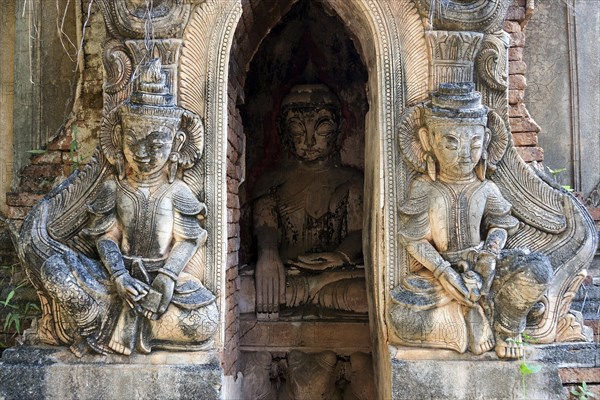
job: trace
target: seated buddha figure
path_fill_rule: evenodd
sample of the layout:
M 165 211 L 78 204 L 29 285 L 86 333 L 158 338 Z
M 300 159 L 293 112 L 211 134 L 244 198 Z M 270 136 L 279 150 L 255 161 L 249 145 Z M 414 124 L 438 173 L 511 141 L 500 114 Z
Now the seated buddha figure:
M 355 313 L 367 313 L 364 270 L 354 267 L 362 262 L 362 248 L 361 244 L 363 193 L 363 176 L 359 170 L 340 164 L 340 101 L 324 84 L 296 85 L 282 101 L 279 126 L 280 133 L 291 158 L 259 177 L 254 191 L 253 212 L 253 225 L 258 251 L 258 256 L 255 271 L 256 305 L 258 319 L 277 319 L 281 305 L 291 309 L 306 305 L 312 305 L 318 308 Z
M 45 328 L 58 343 L 70 344 L 74 353 L 80 355 L 91 349 L 99 353 L 116 353 L 128 355 L 135 351 L 148 354 L 153 347 L 172 350 L 201 349 L 208 345 L 217 329 L 218 313 L 214 296 L 197 277 L 186 272 L 186 267 L 200 246 L 204 246 L 208 235 L 199 223 L 206 210 L 177 171 L 194 164 L 202 153 L 203 129 L 200 117 L 174 105 L 165 85 L 165 75 L 161 69 L 160 60 L 154 60 L 143 67 L 131 98 L 117 108 L 106 120 L 101 133 L 100 148 L 111 171 L 98 180 L 88 205 L 88 222 L 83 228 L 81 237 L 90 241 L 95 248 L 96 258 L 57 242 L 42 229 L 34 229 L 50 244 L 46 260 L 39 266 L 31 265 L 31 275 L 45 307 Z M 43 215 L 44 202 L 33 211 Z M 41 218 L 38 225 L 52 224 Z
M 462 353 L 468 349 L 477 355 L 494 348 L 500 358 L 517 358 L 523 355 L 521 335 L 525 327 L 527 315 L 547 288 L 552 272 L 547 257 L 524 249 L 505 249 L 508 236 L 518 229 L 519 221 L 511 215 L 511 205 L 503 196 L 498 186 L 486 177 L 487 147 L 494 132 L 487 127 L 488 109 L 481 104 L 481 97 L 471 83 L 442 85 L 422 111 L 421 118 L 423 124 L 416 133 L 415 145 L 421 148 L 427 172 L 413 179 L 400 210 L 399 240 L 411 257 L 410 270 L 392 291 L 391 319 L 395 333 L 402 344 L 453 349 Z

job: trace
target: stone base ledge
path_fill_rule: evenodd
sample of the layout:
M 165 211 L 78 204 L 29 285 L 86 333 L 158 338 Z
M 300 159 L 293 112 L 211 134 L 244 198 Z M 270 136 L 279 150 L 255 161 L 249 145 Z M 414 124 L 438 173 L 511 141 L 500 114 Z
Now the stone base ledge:
M 47 346 L 23 346 L 9 349 L 4 352 L 0 361 L 0 400 L 27 399 L 153 399 L 218 399 L 222 396 L 223 372 L 217 353 L 201 352 L 169 352 L 157 351 L 149 355 L 115 356 L 87 355 L 78 359 L 66 348 Z
M 390 377 L 392 384 L 392 396 L 394 400 L 423 398 L 434 399 L 504 400 L 509 399 L 564 399 L 567 395 L 559 375 L 559 368 L 571 367 L 590 368 L 600 366 L 600 343 L 562 343 L 558 344 L 526 346 L 526 363 L 541 366 L 541 370 L 537 373 L 522 377 L 519 368 L 522 361 L 512 361 L 500 360 L 492 351 L 477 357 L 471 354 L 459 354 L 451 351 L 390 346 Z

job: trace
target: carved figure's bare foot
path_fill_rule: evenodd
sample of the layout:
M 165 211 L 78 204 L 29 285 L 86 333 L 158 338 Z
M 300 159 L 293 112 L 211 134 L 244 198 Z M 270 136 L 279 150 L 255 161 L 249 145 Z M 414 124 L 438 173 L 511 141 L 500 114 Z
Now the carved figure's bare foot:
M 474 355 L 479 355 L 491 350 L 494 346 L 494 336 L 490 325 L 481 306 L 478 304 L 468 310 L 465 318 L 468 325 L 469 333 L 469 349 Z
M 473 354 L 478 355 L 485 353 L 491 350 L 494 346 L 495 342 L 493 338 L 489 337 L 484 340 L 480 342 L 470 344 L 470 350 Z
M 497 354 L 499 358 L 512 359 L 518 359 L 524 357 L 524 349 L 521 336 L 520 334 L 515 336 L 508 336 L 497 334 L 496 337 L 496 345 L 495 349 Z
M 81 338 L 80 339 L 75 341 L 69 348 L 72 353 L 78 358 L 80 358 L 84 355 L 91 352 L 91 348 L 87 345 L 86 339 Z

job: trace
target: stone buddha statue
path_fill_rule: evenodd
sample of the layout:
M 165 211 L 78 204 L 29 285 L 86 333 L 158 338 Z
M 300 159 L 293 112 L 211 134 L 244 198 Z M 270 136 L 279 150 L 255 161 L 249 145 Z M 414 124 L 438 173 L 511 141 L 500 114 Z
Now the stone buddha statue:
M 181 170 L 189 168 L 199 160 L 203 145 L 203 125 L 199 116 L 174 105 L 172 96 L 168 92 L 159 59 L 142 66 L 132 97 L 117 108 L 105 119 L 100 136 L 100 154 L 82 174 L 72 177 L 33 209 L 20 233 L 25 244 L 23 251 L 29 275 L 41 298 L 44 312 L 40 328 L 42 341 L 67 345 L 79 356 L 90 349 L 102 354 L 117 353 L 128 355 L 135 351 L 147 354 L 153 348 L 181 350 L 206 348 L 217 329 L 218 313 L 214 295 L 204 287 L 199 278 L 189 273 L 186 268 L 198 249 L 206 243 L 207 233 L 199 223 L 207 209 L 182 179 Z M 77 215 L 76 221 L 83 221 L 78 228 L 66 227 L 62 219 L 70 220 L 72 215 Z M 82 199 L 83 195 L 88 209 L 72 206 Z M 51 211 L 53 207 L 64 211 L 63 216 Z M 69 235 L 63 233 L 66 229 L 73 230 Z
M 462 353 L 468 349 L 477 355 L 494 348 L 500 358 L 520 358 L 523 354 L 521 335 L 525 327 L 527 315 L 545 291 L 552 276 L 552 269 L 546 257 L 523 248 L 505 249 L 508 236 L 516 231 L 520 222 L 511 215 L 511 206 L 494 183 L 486 178 L 488 154 L 487 149 L 496 132 L 488 127 L 488 114 L 494 114 L 481 104 L 481 97 L 471 83 L 442 85 L 422 111 L 421 126 L 417 127 L 413 142 L 426 166 L 426 172 L 412 180 L 405 202 L 400 205 L 399 240 L 412 258 L 410 271 L 392 291 L 391 319 L 395 333 L 401 344 L 453 349 Z
M 291 308 L 307 305 L 314 305 L 320 308 L 365 313 L 367 308 L 363 269 L 356 268 L 362 261 L 361 239 L 363 198 L 363 176 L 357 169 L 341 165 L 339 154 L 340 142 L 340 104 L 336 96 L 323 84 L 294 86 L 282 102 L 279 127 L 282 138 L 291 155 L 290 159 L 260 177 L 254 190 L 253 224 L 258 250 L 258 257 L 255 270 L 256 308 L 259 318 L 276 319 L 281 305 Z

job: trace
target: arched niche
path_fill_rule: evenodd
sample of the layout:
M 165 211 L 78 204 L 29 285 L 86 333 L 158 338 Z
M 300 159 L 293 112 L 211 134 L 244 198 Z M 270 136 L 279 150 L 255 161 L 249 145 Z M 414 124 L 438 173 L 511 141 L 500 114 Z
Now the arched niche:
M 328 12 L 343 21 L 367 69 L 368 81 L 366 85 L 368 112 L 365 118 L 364 144 L 365 198 L 363 240 L 369 296 L 370 322 L 381 397 L 389 397 L 389 369 L 386 365 L 387 340 L 384 293 L 394 282 L 394 272 L 402 262 L 396 247 L 396 194 L 405 191 L 406 172 L 396 148 L 395 132 L 399 117 L 405 107 L 427 98 L 429 73 L 424 29 L 415 5 L 411 0 L 382 1 L 370 0 L 323 0 L 318 3 Z M 235 346 L 235 339 L 226 335 L 224 327 L 235 326 L 235 313 L 229 313 L 225 296 L 233 292 L 226 288 L 225 271 L 237 268 L 238 249 L 228 247 L 228 240 L 239 234 L 239 220 L 235 217 L 240 203 L 236 183 L 244 179 L 245 168 L 228 156 L 243 128 L 239 124 L 239 105 L 244 103 L 245 73 L 262 40 L 296 1 L 266 1 L 208 0 L 194 8 L 184 34 L 180 61 L 179 92 L 181 105 L 203 115 L 206 123 L 205 178 L 206 203 L 212 212 L 207 218 L 207 229 L 215 234 L 209 238 L 207 259 L 209 279 L 219 291 L 223 321 L 219 345 L 222 350 L 226 342 Z M 231 180 L 231 173 L 237 168 L 242 170 L 237 182 Z
M 259 176 L 291 156 L 283 144 L 278 129 L 280 111 L 282 99 L 294 85 L 320 83 L 330 88 L 340 100 L 342 117 L 340 154 L 342 164 L 364 171 L 364 144 L 365 116 L 368 109 L 366 86 L 368 78 L 365 66 L 341 20 L 335 15 L 328 15 L 321 3 L 309 0 L 300 0 L 292 6 L 279 22 L 261 42 L 249 65 L 245 80 L 244 95 L 245 102 L 240 107 L 245 137 L 245 180 L 240 187 L 241 218 L 240 222 L 241 242 L 239 257 L 240 265 L 252 263 L 257 255 L 252 243 L 251 212 L 254 186 Z

